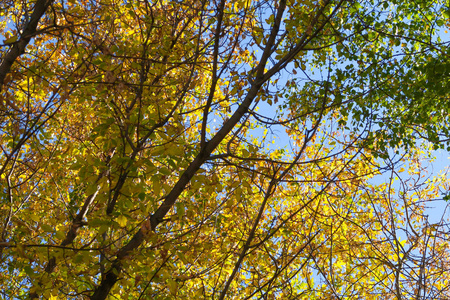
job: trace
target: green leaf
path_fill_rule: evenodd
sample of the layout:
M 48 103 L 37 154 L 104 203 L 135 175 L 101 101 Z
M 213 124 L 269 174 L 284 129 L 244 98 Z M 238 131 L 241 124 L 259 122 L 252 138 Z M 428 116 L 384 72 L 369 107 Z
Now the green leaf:
M 42 223 L 41 225 L 40 223 L 41 228 L 46 232 L 54 232 L 54 228 L 52 226 Z
M 18 36 L 13 36 L 9 38 L 4 41 L 4 44 L 10 44 L 14 43 L 18 40 Z

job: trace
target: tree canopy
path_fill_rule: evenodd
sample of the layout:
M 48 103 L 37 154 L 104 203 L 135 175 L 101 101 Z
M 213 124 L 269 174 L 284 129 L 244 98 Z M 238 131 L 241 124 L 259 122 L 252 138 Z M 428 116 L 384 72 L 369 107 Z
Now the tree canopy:
M 112 0 L 3 0 L 0 11 L 0 181 L 0 288 L 2 299 L 314 299 L 446 299 L 450 297 L 449 227 L 444 213 L 438 223 L 429 220 L 427 207 L 448 197 L 449 180 L 446 173 L 428 175 L 433 148 L 449 151 L 449 44 L 450 9 L 445 1 L 370 0 L 184 1 Z

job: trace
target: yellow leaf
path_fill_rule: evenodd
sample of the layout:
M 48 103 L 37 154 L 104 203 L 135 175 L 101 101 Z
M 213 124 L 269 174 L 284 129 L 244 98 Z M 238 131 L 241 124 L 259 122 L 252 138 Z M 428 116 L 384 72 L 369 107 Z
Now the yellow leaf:
M 120 215 L 116 220 L 118 224 L 122 227 L 125 227 L 127 223 L 127 219 L 124 215 Z
M 174 280 L 169 278 L 168 280 L 167 278 L 167 285 L 169 290 L 172 295 L 176 295 L 178 287 L 178 284 Z

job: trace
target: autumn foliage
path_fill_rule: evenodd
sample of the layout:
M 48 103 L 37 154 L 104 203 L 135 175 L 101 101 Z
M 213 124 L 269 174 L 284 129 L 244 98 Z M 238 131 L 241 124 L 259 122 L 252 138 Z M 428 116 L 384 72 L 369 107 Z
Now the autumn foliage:
M 449 22 L 447 2 L 317 0 L 289 1 L 219 0 L 215 1 L 79 0 L 4 0 L 0 9 L 0 213 L 0 296 L 6 299 L 388 299 L 450 299 L 449 229 L 444 210 L 449 181 L 445 172 L 430 174 L 432 150 L 447 148 L 450 140 L 448 86 L 450 69 L 445 31 Z M 443 209 L 440 221 L 430 221 L 428 208 L 437 202 Z

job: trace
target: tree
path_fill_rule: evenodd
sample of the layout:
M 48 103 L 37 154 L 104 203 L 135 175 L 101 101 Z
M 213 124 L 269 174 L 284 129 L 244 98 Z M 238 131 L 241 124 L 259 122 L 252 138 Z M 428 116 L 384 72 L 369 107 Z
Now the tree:
M 61 1 L 39 0 L 31 2 L 8 1 L 0 13 L 0 25 L 5 33 L 0 68 L 1 106 L 1 203 L 2 227 L 0 244 L 2 266 L 1 283 L 4 297 L 118 299 L 277 298 L 429 298 L 448 297 L 448 248 L 446 223 L 430 224 L 423 214 L 427 201 L 441 197 L 440 187 L 449 183 L 445 175 L 426 182 L 419 171 L 425 154 L 416 148 L 422 137 L 432 142 L 435 148 L 444 147 L 448 138 L 448 102 L 445 97 L 446 61 L 438 55 L 448 53 L 438 34 L 449 20 L 444 4 L 430 0 L 419 3 L 369 1 L 155 1 Z M 391 173 L 385 183 L 375 184 L 374 176 Z M 409 168 L 408 178 L 395 181 L 404 167 Z

